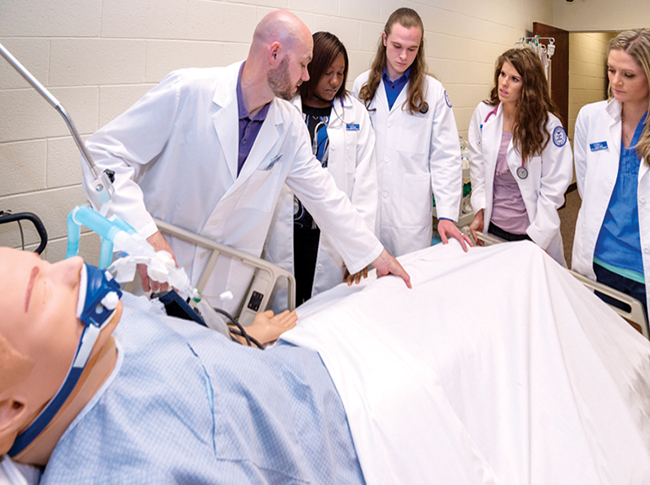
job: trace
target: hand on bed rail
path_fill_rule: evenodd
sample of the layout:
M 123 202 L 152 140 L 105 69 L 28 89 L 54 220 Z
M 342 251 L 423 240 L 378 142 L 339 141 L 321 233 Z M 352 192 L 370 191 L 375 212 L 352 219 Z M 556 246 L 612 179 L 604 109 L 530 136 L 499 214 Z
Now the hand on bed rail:
M 378 277 L 385 276 L 391 274 L 402 278 L 408 288 L 412 288 L 409 275 L 397 260 L 397 259 L 390 254 L 384 248 L 378 257 L 371 264 L 376 268 Z
M 483 246 L 483 242 L 479 239 L 476 233 L 479 232 L 483 232 L 484 224 L 484 210 L 482 209 L 475 213 L 476 214 L 469 227 L 474 241 L 475 241 L 477 246 Z
M 150 279 L 147 270 L 147 266 L 144 264 L 138 264 L 137 268 L 142 284 L 142 289 L 146 292 L 152 291 L 155 292 L 164 292 L 169 290 L 169 285 L 166 283 L 161 283 Z M 159 231 L 158 231 L 147 238 L 147 240 L 157 252 L 163 250 L 168 252 L 171 256 L 178 267 L 175 256 L 173 251 L 168 243 Z

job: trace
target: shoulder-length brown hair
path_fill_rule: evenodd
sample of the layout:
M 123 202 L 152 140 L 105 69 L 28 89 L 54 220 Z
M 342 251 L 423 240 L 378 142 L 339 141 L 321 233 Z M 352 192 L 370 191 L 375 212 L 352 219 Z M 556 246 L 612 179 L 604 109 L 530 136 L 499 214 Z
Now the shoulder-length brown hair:
M 342 84 L 334 97 L 342 98 L 347 94 L 346 86 L 349 64 L 348 55 L 345 47 L 341 41 L 335 35 L 328 32 L 317 32 L 313 34 L 313 58 L 308 67 L 310 80 L 300 85 L 300 94 L 302 98 L 309 97 L 313 95 L 320 80 L 323 75 L 337 58 L 339 54 L 343 54 L 345 66 Z
M 502 54 L 497 60 L 494 75 L 494 85 L 491 91 L 490 97 L 486 102 L 494 107 L 499 103 L 498 92 L 498 83 L 503 64 L 507 62 L 511 64 L 521 77 L 522 86 L 516 106 L 515 117 L 513 125 L 513 144 L 520 154 L 523 160 L 527 161 L 534 156 L 541 154 L 550 140 L 550 135 L 546 128 L 550 112 L 561 119 L 558 108 L 552 100 L 541 60 L 530 48 L 512 48 Z
M 646 76 L 649 88 L 650 90 L 650 29 L 645 28 L 643 29 L 636 29 L 622 32 L 609 42 L 608 55 L 613 50 L 620 50 L 625 52 L 633 58 L 642 69 Z M 637 155 L 643 158 L 645 163 L 650 165 L 650 116 L 646 116 L 644 127 L 639 140 L 636 146 Z M 610 84 L 609 89 L 609 99 L 613 98 L 612 88 Z M 650 99 L 648 109 L 650 110 Z
M 396 22 L 408 29 L 414 27 L 419 28 L 422 34 L 418 52 L 413 63 L 410 67 L 409 81 L 407 85 L 407 100 L 402 108 L 406 107 L 411 114 L 419 111 L 425 101 L 425 78 L 427 69 L 424 51 L 424 28 L 422 20 L 416 11 L 406 7 L 398 9 L 391 14 L 387 21 L 383 31 L 387 38 L 390 34 L 393 26 Z M 379 40 L 377 51 L 367 82 L 360 88 L 359 98 L 367 107 L 374 97 L 382 78 L 383 71 L 386 64 L 386 48 L 383 43 L 383 33 Z

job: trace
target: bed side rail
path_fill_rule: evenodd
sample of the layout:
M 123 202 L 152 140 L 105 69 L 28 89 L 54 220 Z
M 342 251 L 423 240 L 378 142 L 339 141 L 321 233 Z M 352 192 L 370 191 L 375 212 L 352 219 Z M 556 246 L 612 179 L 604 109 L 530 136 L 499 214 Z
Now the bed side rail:
M 177 227 L 163 221 L 155 219 L 156 224 L 161 233 L 173 236 L 211 251 L 205 267 L 197 282 L 196 287 L 199 291 L 203 291 L 219 257 L 223 255 L 234 260 L 238 261 L 247 266 L 254 268 L 255 272 L 249 289 L 236 318 L 245 326 L 252 322 L 256 313 L 267 308 L 274 288 L 279 279 L 286 278 L 288 287 L 287 296 L 287 302 L 289 310 L 295 309 L 295 278 L 293 274 L 265 260 L 250 255 L 244 252 L 236 250 L 205 237 Z

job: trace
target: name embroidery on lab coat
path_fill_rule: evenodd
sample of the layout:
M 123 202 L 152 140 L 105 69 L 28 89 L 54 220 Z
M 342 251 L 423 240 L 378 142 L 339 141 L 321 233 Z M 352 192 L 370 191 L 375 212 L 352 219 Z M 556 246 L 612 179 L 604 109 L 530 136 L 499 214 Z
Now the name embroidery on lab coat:
M 590 144 L 590 150 L 593 152 L 607 149 L 608 147 L 607 143 L 608 142 L 604 141 L 603 142 L 599 142 Z
M 347 123 L 346 126 L 346 130 L 349 131 L 358 131 L 360 130 L 360 126 L 359 124 L 351 123 Z

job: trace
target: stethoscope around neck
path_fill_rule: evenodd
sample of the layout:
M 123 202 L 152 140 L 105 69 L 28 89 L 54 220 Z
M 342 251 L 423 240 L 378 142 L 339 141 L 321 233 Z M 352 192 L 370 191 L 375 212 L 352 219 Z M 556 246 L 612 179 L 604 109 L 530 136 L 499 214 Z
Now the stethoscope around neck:
M 528 176 L 528 170 L 525 166 L 524 167 L 525 163 L 522 157 L 522 162 L 521 166 L 517 168 L 516 173 L 518 177 L 522 180 L 526 179 Z M 498 108 L 500 103 L 497 103 L 493 110 L 490 111 L 485 118 L 483 124 L 481 124 L 480 129 L 482 130 L 484 124 L 490 119 L 497 114 Z
M 345 112 L 343 97 L 338 97 L 339 103 L 340 101 L 341 114 L 338 113 L 336 107 L 336 97 L 335 99 L 331 101 L 331 105 L 332 111 L 337 120 L 344 126 L 345 126 L 349 123 L 345 120 L 345 115 L 344 110 Z M 333 121 L 332 117 L 330 115 L 330 120 Z

